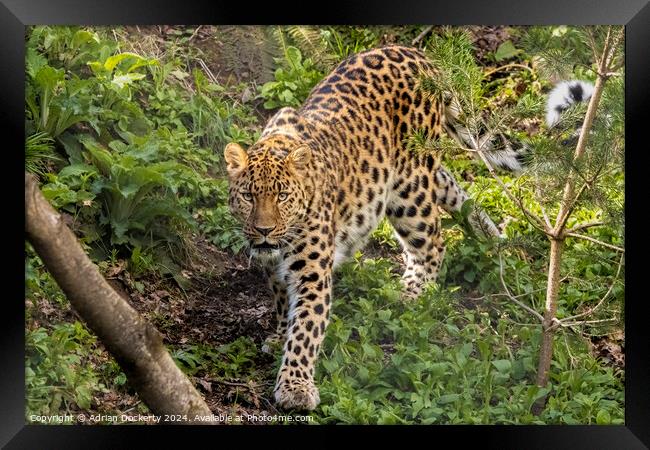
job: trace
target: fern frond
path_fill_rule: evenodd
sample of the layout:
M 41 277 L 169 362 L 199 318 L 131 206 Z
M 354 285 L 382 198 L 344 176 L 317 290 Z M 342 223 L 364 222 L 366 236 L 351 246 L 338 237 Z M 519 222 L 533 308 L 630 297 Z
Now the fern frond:
M 262 80 L 273 80 L 277 65 L 275 60 L 282 57 L 286 51 L 286 39 L 281 26 L 268 26 L 264 28 L 264 37 L 262 43 L 261 55 L 262 65 Z
M 319 28 L 314 26 L 290 26 L 285 29 L 295 45 L 302 51 L 305 56 L 309 58 L 321 69 L 330 69 L 336 61 L 333 55 L 329 54 L 327 45 L 322 38 L 321 33 Z

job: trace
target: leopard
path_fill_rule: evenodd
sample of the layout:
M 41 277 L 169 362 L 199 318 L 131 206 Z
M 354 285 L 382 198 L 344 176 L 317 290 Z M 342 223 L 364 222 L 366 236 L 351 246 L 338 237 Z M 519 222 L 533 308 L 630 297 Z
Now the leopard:
M 452 102 L 425 93 L 420 84 L 423 74 L 437 70 L 420 49 L 397 45 L 386 45 L 349 56 L 319 82 L 300 107 L 282 107 L 269 119 L 257 140 L 247 150 L 235 141 L 225 145 L 224 157 L 229 185 L 229 208 L 242 224 L 242 230 L 249 244 L 251 257 L 260 262 L 268 278 L 275 305 L 277 328 L 266 340 L 266 351 L 274 342 L 282 345 L 282 356 L 273 392 L 274 401 L 282 409 L 310 411 L 320 404 L 319 392 L 314 380 L 317 359 L 331 317 L 333 271 L 366 243 L 371 233 L 385 217 L 391 223 L 402 249 L 405 268 L 401 280 L 405 302 L 419 296 L 426 285 L 436 281 L 445 253 L 441 222 L 442 213 L 459 212 L 469 197 L 434 152 L 416 152 L 407 143 L 415 132 L 435 141 L 443 132 L 457 138 L 462 134 Z M 489 235 L 497 235 L 499 230 L 481 211 L 472 214 L 474 223 L 483 225 Z M 518 166 L 517 154 L 495 154 L 494 164 L 507 168 Z

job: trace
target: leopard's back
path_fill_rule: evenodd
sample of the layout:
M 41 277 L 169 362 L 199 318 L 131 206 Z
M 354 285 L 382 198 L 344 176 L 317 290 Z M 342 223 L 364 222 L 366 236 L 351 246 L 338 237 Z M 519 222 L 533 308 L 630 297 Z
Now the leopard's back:
M 406 140 L 415 130 L 431 138 L 441 135 L 444 116 L 444 106 L 432 97 L 424 94 L 418 85 L 419 77 L 433 70 L 433 66 L 419 50 L 400 46 L 385 46 L 354 55 L 343 61 L 315 87 L 301 108 L 296 111 L 288 108 L 278 114 L 268 125 L 265 132 L 282 130 L 300 133 L 303 139 L 314 141 L 327 169 L 332 171 L 336 182 L 337 251 L 335 260 L 337 264 L 349 256 L 362 245 L 393 203 L 409 199 L 399 198 L 406 182 L 410 180 L 416 167 L 425 166 L 432 174 L 439 166 L 439 161 L 431 155 L 416 155 L 406 149 Z M 427 192 L 427 208 L 435 210 L 434 201 Z M 425 184 L 429 190 L 434 190 L 433 175 Z

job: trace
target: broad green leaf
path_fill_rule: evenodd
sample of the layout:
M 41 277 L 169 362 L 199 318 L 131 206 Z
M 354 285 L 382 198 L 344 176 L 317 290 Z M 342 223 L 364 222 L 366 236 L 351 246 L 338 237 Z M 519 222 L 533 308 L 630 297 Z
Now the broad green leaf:
M 510 372 L 511 368 L 511 362 L 512 361 L 503 359 L 501 360 L 496 360 L 492 361 L 492 365 L 501 373 L 505 374 Z
M 97 173 L 97 169 L 90 165 L 82 163 L 77 164 L 72 164 L 62 169 L 59 173 L 60 178 L 68 177 L 72 177 L 87 173 Z
M 95 140 L 87 135 L 79 139 L 83 145 L 87 150 L 93 163 L 103 175 L 108 176 L 114 163 L 114 161 L 110 153 L 99 145 Z
M 606 425 L 611 424 L 611 417 L 608 411 L 604 410 L 600 410 L 597 415 L 596 420 L 597 424 L 600 425 Z
M 85 30 L 78 30 L 74 35 L 72 41 L 72 48 L 79 48 L 83 44 L 92 42 L 99 43 L 100 41 L 98 35 Z
M 287 60 L 294 64 L 298 63 L 301 61 L 302 57 L 300 50 L 297 48 L 292 46 L 288 46 L 286 52 Z
M 460 398 L 460 394 L 447 394 L 439 397 L 436 401 L 437 405 L 442 405 L 455 402 L 456 401 Z
M 391 318 L 392 311 L 388 310 L 380 310 L 377 312 L 378 318 L 384 321 L 385 321 Z
M 125 52 L 109 57 L 104 63 L 104 69 L 110 72 L 112 72 L 119 63 L 129 58 L 133 58 L 137 61 L 144 59 L 140 55 L 130 52 Z
M 460 212 L 463 218 L 467 218 L 471 214 L 473 210 L 475 205 L 475 201 L 474 200 L 470 198 L 465 201 L 461 207 L 461 211 Z
M 47 59 L 40 54 L 33 48 L 28 48 L 26 54 L 26 70 L 29 76 L 32 78 L 36 77 L 37 74 L 41 68 L 47 65 Z
M 48 65 L 44 65 L 37 73 L 35 79 L 36 84 L 44 90 L 48 91 L 52 91 L 61 80 L 62 82 L 65 76 L 64 71 L 60 69 L 56 69 Z
M 498 48 L 495 54 L 496 61 L 501 61 L 515 56 L 521 52 L 521 50 L 515 48 L 512 42 L 509 40 L 502 43 Z
M 129 73 L 125 74 L 115 75 L 112 80 L 112 83 L 121 89 L 137 80 L 141 80 L 147 76 L 145 74 L 135 73 Z

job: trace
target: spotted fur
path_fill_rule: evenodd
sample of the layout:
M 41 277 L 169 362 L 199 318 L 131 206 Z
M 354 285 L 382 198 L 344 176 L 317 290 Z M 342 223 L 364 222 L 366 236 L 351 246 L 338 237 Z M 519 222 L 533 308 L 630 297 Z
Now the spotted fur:
M 407 298 L 417 296 L 425 283 L 435 281 L 446 250 L 441 235 L 440 209 L 457 212 L 468 197 L 435 155 L 407 151 L 405 140 L 415 129 L 434 139 L 443 132 L 446 122 L 446 105 L 420 92 L 417 81 L 420 73 L 435 70 L 419 50 L 398 46 L 388 46 L 353 55 L 344 61 L 318 84 L 300 109 L 282 108 L 270 119 L 258 141 L 246 151 L 236 144 L 230 144 L 224 149 L 230 180 L 230 207 L 243 223 L 243 228 L 250 241 L 252 254 L 264 262 L 275 298 L 278 327 L 273 339 L 283 342 L 283 355 L 274 393 L 276 401 L 283 408 L 314 409 L 319 402 L 318 390 L 314 384 L 314 367 L 329 320 L 332 298 L 332 269 L 361 246 L 383 217 L 388 217 L 404 250 L 406 269 L 402 278 Z M 488 223 L 489 233 L 497 234 L 495 225 L 483 214 L 475 217 L 475 222 Z

